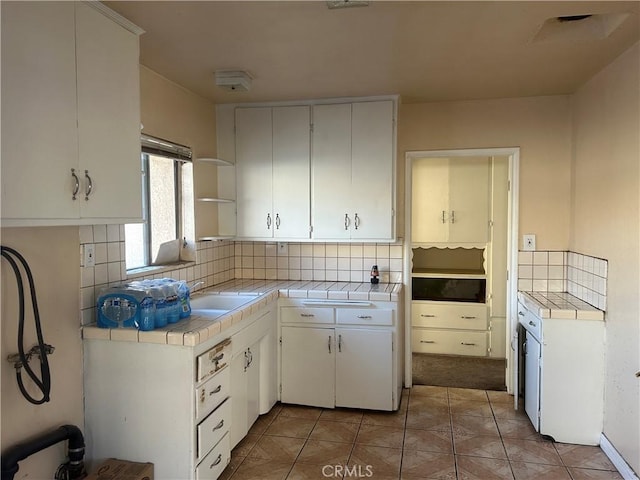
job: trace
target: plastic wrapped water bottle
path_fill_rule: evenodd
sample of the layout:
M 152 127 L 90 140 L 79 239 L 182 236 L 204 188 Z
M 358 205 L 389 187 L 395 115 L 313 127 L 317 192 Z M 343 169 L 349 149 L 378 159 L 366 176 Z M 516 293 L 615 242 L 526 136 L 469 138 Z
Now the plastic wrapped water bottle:
M 145 297 L 142 301 L 140 305 L 140 318 L 138 324 L 138 329 L 146 331 L 153 330 L 155 327 L 155 309 L 156 311 L 154 300 L 148 291 L 149 295 Z
M 180 319 L 180 305 L 178 299 L 177 284 L 174 280 L 165 281 L 163 286 L 163 290 L 165 294 L 165 299 L 167 306 L 167 319 L 168 323 L 177 323 Z
M 189 317 L 191 313 L 190 298 L 190 290 L 188 284 L 184 281 L 179 281 L 178 284 L 178 295 L 180 312 L 179 314 L 181 319 Z
M 151 294 L 153 298 L 155 306 L 154 327 L 157 328 L 161 328 L 166 326 L 168 322 L 168 311 L 167 304 L 165 300 L 165 295 L 162 287 L 157 286 L 151 288 Z

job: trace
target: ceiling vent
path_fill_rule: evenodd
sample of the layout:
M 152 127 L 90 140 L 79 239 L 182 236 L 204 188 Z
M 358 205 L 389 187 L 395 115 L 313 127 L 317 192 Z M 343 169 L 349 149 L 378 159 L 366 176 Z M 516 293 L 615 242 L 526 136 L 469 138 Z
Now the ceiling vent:
M 338 9 L 354 7 L 360 7 L 369 5 L 369 1 L 355 0 L 330 0 L 326 2 L 328 9 Z
M 232 91 L 247 92 L 250 88 L 252 79 L 246 71 L 215 71 L 215 77 L 216 85 L 227 90 Z
M 629 17 L 629 13 L 620 13 L 590 14 L 586 13 L 553 17 L 546 20 L 535 35 L 532 41 L 537 42 L 556 41 L 560 40 L 567 41 L 580 41 L 599 40 L 609 37 Z

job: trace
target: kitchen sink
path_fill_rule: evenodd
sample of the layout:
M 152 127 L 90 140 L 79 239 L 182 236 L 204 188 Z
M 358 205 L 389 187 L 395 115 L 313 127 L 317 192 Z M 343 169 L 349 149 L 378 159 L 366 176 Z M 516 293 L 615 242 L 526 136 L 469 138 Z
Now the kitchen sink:
M 193 296 L 190 301 L 192 314 L 211 316 L 219 316 L 224 314 L 258 298 L 258 295 L 227 295 L 215 293 L 207 293 Z

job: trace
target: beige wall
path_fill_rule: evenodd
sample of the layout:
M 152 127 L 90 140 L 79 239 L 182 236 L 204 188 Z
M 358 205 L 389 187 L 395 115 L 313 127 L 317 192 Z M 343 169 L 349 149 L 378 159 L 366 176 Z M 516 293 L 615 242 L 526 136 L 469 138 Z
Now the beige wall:
M 640 44 L 636 44 L 578 91 L 573 100 L 575 153 L 573 178 L 571 250 L 607 259 L 608 267 L 606 334 L 605 434 L 636 472 L 640 474 L 640 380 L 634 376 L 640 369 L 640 283 L 639 279 L 640 267 L 640 75 Z
M 571 145 L 571 121 L 569 97 L 565 96 L 541 97 L 400 105 L 398 116 L 398 225 L 399 236 L 404 234 L 404 187 L 405 155 L 406 151 L 509 147 L 520 147 L 520 196 L 519 200 L 520 244 L 522 233 L 535 233 L 537 237 L 537 248 L 543 250 L 566 250 L 569 243 Z
M 49 358 L 51 374 L 51 401 L 39 406 L 30 404 L 19 391 L 13 366 L 5 360 L 8 354 L 17 353 L 18 298 L 15 276 L 8 262 L 2 258 L 1 279 L 1 335 L 2 351 L 0 355 L 1 381 L 1 437 L 2 449 L 58 427 L 64 424 L 74 424 L 83 430 L 84 421 L 82 377 L 82 360 L 79 313 L 79 240 L 77 227 L 59 227 L 55 228 L 2 228 L 1 233 L 2 245 L 12 247 L 24 256 L 31 268 L 35 284 L 43 334 L 45 342 L 55 347 L 55 351 Z M 15 478 L 52 478 L 58 466 L 66 459 L 66 443 L 62 442 L 21 462 L 19 471 Z M 31 304 L 26 297 L 25 350 L 30 349 L 36 342 Z M 41 397 L 23 371 L 23 377 L 30 393 L 37 398 Z M 39 374 L 39 366 L 36 359 L 29 364 Z
M 216 129 L 214 104 L 174 83 L 141 65 L 140 69 L 141 91 L 141 117 L 144 133 L 191 147 L 195 158 L 203 157 L 216 158 Z M 217 174 L 216 166 L 194 162 L 194 189 L 197 196 L 216 196 Z M 217 230 L 217 210 L 214 204 L 195 203 L 196 226 L 196 237 L 206 236 Z

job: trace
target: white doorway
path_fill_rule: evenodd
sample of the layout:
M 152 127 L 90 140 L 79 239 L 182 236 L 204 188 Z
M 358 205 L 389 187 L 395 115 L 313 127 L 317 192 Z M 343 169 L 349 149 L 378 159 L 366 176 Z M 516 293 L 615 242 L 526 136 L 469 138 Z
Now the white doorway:
M 470 149 L 426 151 L 411 151 L 406 153 L 405 186 L 405 231 L 404 254 L 404 283 L 407 290 L 405 297 L 405 386 L 410 387 L 412 383 L 412 354 L 413 350 L 412 313 L 412 259 L 413 255 L 412 228 L 414 168 L 418 171 L 424 159 L 448 159 L 453 163 L 457 159 L 467 161 L 472 157 L 506 157 L 508 166 L 506 200 L 506 214 L 507 220 L 506 243 L 499 248 L 506 249 L 506 271 L 504 275 L 506 286 L 503 302 L 505 315 L 503 338 L 503 349 L 506 359 L 505 384 L 509 393 L 513 394 L 517 372 L 517 316 L 518 240 L 518 184 L 519 148 Z M 456 212 L 442 212 L 442 223 L 452 221 L 447 216 Z

